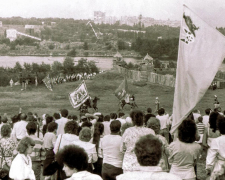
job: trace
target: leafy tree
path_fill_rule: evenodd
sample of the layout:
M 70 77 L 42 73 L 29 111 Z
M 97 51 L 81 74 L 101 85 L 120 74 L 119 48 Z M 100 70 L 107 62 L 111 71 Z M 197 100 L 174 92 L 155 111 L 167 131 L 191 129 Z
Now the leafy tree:
M 72 50 L 67 53 L 67 56 L 74 57 L 76 57 L 76 51 L 74 47 Z
M 120 40 L 119 39 L 117 43 L 118 47 L 118 50 L 125 50 L 126 49 L 126 45 L 124 41 Z
M 32 68 L 33 72 L 37 74 L 39 71 L 40 73 L 39 66 L 40 68 L 39 64 L 35 63 L 32 63 Z
M 74 59 L 70 57 L 66 57 L 63 62 L 63 69 L 65 74 L 69 73 L 69 74 L 73 73 L 74 69 Z
M 16 62 L 16 63 L 13 69 L 14 69 L 14 71 L 18 73 L 22 71 L 23 69 L 20 63 L 18 62 Z
M 153 53 L 157 55 L 159 57 L 160 56 L 162 52 L 161 53 L 161 48 L 160 44 L 155 44 L 155 46 L 153 48 Z
M 51 68 L 50 64 L 45 64 L 43 61 L 42 63 L 39 67 L 39 72 L 45 73 L 50 72 Z
M 55 46 L 54 44 L 50 44 L 49 46 L 48 44 L 48 48 L 51 50 L 52 50 L 56 47 Z
M 89 61 L 88 60 L 87 65 L 89 68 L 89 73 L 95 73 L 93 72 L 98 73 L 99 73 L 99 69 L 96 65 L 94 61 Z
M 29 72 L 33 69 L 32 68 L 31 64 L 25 62 L 24 65 L 23 65 L 26 71 Z
M 62 63 L 58 62 L 59 61 L 54 61 L 52 65 L 52 72 L 55 76 L 56 75 L 62 72 L 63 71 L 63 67 Z
M 161 68 L 161 64 L 159 60 L 157 58 L 154 62 L 154 68 Z
M 78 62 L 78 63 L 75 67 L 76 70 L 80 73 L 84 74 L 85 72 L 89 72 L 89 69 L 87 63 L 87 59 L 81 58 Z

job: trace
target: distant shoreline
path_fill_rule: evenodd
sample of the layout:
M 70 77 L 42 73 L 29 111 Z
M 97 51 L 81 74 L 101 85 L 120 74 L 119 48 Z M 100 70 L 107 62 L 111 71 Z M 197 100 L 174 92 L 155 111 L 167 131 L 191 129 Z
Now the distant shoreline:
M 55 57 L 66 57 L 66 55 L 49 56 L 49 54 L 37 55 L 26 55 L 28 54 L 24 55 L 22 54 L 18 55 L 14 55 L 10 54 L 11 55 L 0 55 L 0 57 L 3 56 L 13 56 L 11 57 L 18 56 L 27 56 L 42 57 L 50 57 L 48 58 Z M 97 57 L 112 57 L 112 58 L 115 56 L 100 56 L 102 55 L 94 56 L 82 56 L 78 55 L 80 56 L 71 57 L 71 58 L 80 57 L 86 58 Z M 143 57 L 137 56 L 122 56 L 125 58 L 137 58 L 141 59 Z

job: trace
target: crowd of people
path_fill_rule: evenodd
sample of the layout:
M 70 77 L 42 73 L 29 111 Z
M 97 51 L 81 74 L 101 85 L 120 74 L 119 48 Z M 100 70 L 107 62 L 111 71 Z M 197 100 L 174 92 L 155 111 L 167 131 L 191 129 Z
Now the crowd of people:
M 148 180 L 193 180 L 197 179 L 197 162 L 202 157 L 203 151 L 207 151 L 206 162 L 206 175 L 211 180 L 224 178 L 225 158 L 225 118 L 220 108 L 216 108 L 212 111 L 209 107 L 202 116 L 199 110 L 194 110 L 181 124 L 174 135 L 169 134 L 173 118 L 166 113 L 164 108 L 160 108 L 155 116 L 150 108 L 148 108 L 146 113 L 137 109 L 132 109 L 128 117 L 122 112 L 117 113 L 112 113 L 104 115 L 100 112 L 92 114 L 87 113 L 81 117 L 71 114 L 65 108 L 52 114 L 45 114 L 40 117 L 36 114 L 30 112 L 26 113 L 20 113 L 12 117 L 9 117 L 5 115 L 1 117 L 0 132 L 1 135 L 0 144 L 1 169 L 0 174 L 0 179 L 31 180 L 54 179 L 83 180 Z

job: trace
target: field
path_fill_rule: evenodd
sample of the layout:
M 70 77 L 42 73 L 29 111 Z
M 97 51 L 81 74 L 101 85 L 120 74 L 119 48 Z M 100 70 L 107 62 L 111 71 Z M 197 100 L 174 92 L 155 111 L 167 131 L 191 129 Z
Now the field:
M 20 107 L 22 108 L 22 111 L 26 113 L 30 111 L 36 113 L 40 116 L 45 113 L 52 115 L 54 112 L 58 112 L 60 109 L 65 108 L 69 110 L 69 114 L 74 114 L 79 115 L 78 109 L 73 109 L 69 101 L 68 97 L 68 93 L 72 92 L 75 88 L 79 85 L 80 81 L 75 82 L 70 82 L 54 86 L 53 92 L 49 91 L 44 85 L 40 85 L 37 87 L 30 85 L 26 91 L 21 91 L 21 86 L 7 87 L 0 87 L 0 97 L 2 103 L 0 107 L 0 113 L 2 116 L 5 112 L 10 116 L 17 114 Z M 97 96 L 101 99 L 98 101 L 98 105 L 99 111 L 105 115 L 114 112 L 118 112 L 118 99 L 115 97 L 114 92 L 124 78 L 121 75 L 113 71 L 109 71 L 98 75 L 92 80 L 86 80 L 87 89 L 91 97 Z M 132 94 L 135 94 L 137 104 L 139 108 L 144 111 L 150 106 L 155 111 L 155 98 L 159 96 L 160 107 L 164 107 L 166 111 L 170 114 L 172 113 L 173 96 L 174 92 L 174 88 L 161 86 L 154 84 L 148 84 L 144 86 L 142 83 L 138 84 L 128 80 L 128 88 Z M 208 90 L 204 97 L 196 107 L 196 108 L 200 110 L 202 115 L 204 115 L 204 110 L 207 108 L 213 108 L 214 96 L 216 94 L 220 103 L 222 108 L 225 106 L 225 99 L 223 99 L 224 89 L 217 89 L 216 91 Z M 202 158 L 198 164 L 198 179 L 205 179 L 204 171 L 205 157 L 204 153 Z M 130 108 L 127 104 L 124 109 L 125 114 L 129 115 Z M 92 108 L 89 112 L 93 112 Z

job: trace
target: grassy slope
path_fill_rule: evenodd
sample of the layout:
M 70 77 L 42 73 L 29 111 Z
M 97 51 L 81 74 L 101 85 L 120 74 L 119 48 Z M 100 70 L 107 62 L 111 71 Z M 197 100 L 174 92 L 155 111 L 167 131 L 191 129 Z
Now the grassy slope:
M 58 112 L 59 109 L 65 108 L 69 110 L 70 114 L 79 114 L 78 109 L 73 109 L 68 99 L 68 93 L 72 92 L 79 84 L 78 80 L 77 82 L 70 82 L 54 86 L 54 92 L 49 91 L 44 85 L 40 85 L 36 88 L 35 86 L 31 86 L 25 91 L 21 91 L 21 86 L 14 86 L 13 88 L 7 87 L 0 87 L 0 100 L 1 98 L 0 114 L 7 113 L 10 115 L 16 114 L 21 106 L 24 112 L 36 112 L 40 116 L 45 113 L 53 114 L 54 112 Z M 118 100 L 113 94 L 115 90 L 119 85 L 123 77 L 119 74 L 112 71 L 97 75 L 93 80 L 87 80 L 86 83 L 89 93 L 92 97 L 97 96 L 101 99 L 98 103 L 99 110 L 104 114 L 108 114 L 112 112 L 117 112 L 118 108 Z M 160 102 L 160 106 L 165 108 L 167 112 L 171 114 L 173 101 L 174 88 L 159 86 L 161 85 L 149 84 L 142 87 L 133 85 L 132 80 L 128 81 L 128 86 L 130 91 L 135 94 L 136 98 L 136 102 L 140 109 L 145 111 L 147 107 L 151 107 L 154 111 L 155 107 L 155 97 L 159 97 Z M 209 108 L 207 107 L 213 108 L 214 94 L 217 94 L 218 98 L 222 107 L 224 107 L 225 103 L 225 99 L 223 99 L 224 89 L 219 89 L 215 91 L 208 90 L 204 97 L 196 107 L 201 111 L 202 115 L 204 115 L 204 109 Z M 198 178 L 205 179 L 204 173 L 205 155 L 202 159 L 198 164 Z M 130 106 L 125 106 L 124 111 L 127 115 L 130 110 Z

